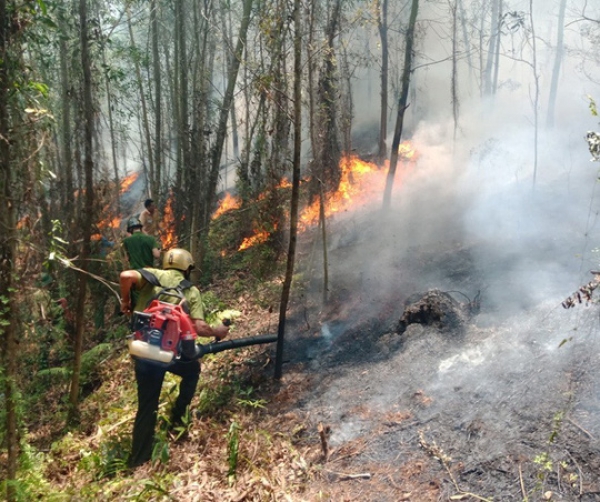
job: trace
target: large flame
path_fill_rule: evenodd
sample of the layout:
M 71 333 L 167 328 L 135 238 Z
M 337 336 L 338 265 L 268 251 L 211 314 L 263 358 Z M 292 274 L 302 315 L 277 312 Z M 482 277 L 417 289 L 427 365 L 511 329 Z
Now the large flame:
M 342 158 L 340 162 L 341 178 L 338 189 L 325 195 L 324 213 L 326 218 L 336 213 L 358 208 L 363 206 L 377 195 L 382 193 L 385 181 L 385 172 L 373 163 L 361 160 L 357 156 L 351 155 Z M 319 218 L 320 204 L 318 199 L 304 210 L 299 217 L 299 229 L 303 231 L 317 223 Z
M 341 179 L 337 190 L 324 195 L 324 214 L 326 218 L 341 212 L 359 209 L 381 197 L 384 191 L 387 174 L 389 167 L 388 161 L 381 168 L 374 163 L 362 160 L 354 155 L 346 155 L 340 161 Z M 317 199 L 300 213 L 298 225 L 301 232 L 307 230 L 319 222 L 320 201 Z M 410 141 L 404 141 L 398 146 L 399 160 L 405 166 L 414 165 L 418 156 L 416 149 Z M 241 203 L 240 199 L 227 193 L 212 217 L 214 219 L 228 211 L 239 208 Z M 244 239 L 238 250 L 243 250 L 267 240 L 270 234 L 265 230 L 259 229 L 253 235 Z M 284 178 L 279 186 L 285 188 L 291 186 L 291 182 Z M 260 194 L 259 199 L 264 198 L 265 194 Z
M 220 201 L 219 206 L 212 216 L 213 220 L 217 218 L 226 212 L 237 209 L 241 206 L 241 201 L 238 197 L 233 196 L 228 192 L 226 192 L 224 198 Z

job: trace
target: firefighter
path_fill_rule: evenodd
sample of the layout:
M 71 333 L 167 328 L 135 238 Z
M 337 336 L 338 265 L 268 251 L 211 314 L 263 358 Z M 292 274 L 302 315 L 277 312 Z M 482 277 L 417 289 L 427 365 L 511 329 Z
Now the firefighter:
M 181 377 L 178 395 L 171 411 L 170 426 L 175 427 L 182 424 L 182 419 L 187 413 L 196 389 L 200 374 L 200 363 L 198 358 L 187 359 L 183 356 L 166 368 L 154 363 L 134 358 L 135 372 L 137 386 L 138 406 L 133 429 L 132 449 L 128 462 L 129 467 L 134 468 L 150 460 L 152 455 L 154 434 L 162 385 L 166 370 Z M 187 250 L 176 248 L 165 252 L 163 259 L 163 269 L 146 269 L 156 276 L 162 287 L 177 287 L 183 279 L 188 279 L 194 266 L 193 258 Z M 140 293 L 134 310 L 143 311 L 152 296 L 162 289 L 152 285 L 136 270 L 126 270 L 120 273 L 121 311 L 125 314 L 131 314 L 130 295 L 133 289 Z M 191 286 L 183 291 L 189 310 L 189 314 L 197 336 L 215 338 L 219 341 L 228 335 L 229 328 L 223 324 L 213 328 L 205 322 L 200 293 L 197 287 Z
M 155 237 L 142 232 L 142 223 L 137 217 L 131 217 L 127 223 L 127 232 L 131 235 L 122 240 L 122 245 L 128 258 L 130 269 L 137 269 L 145 267 L 154 267 L 154 260 L 160 258 L 160 246 Z

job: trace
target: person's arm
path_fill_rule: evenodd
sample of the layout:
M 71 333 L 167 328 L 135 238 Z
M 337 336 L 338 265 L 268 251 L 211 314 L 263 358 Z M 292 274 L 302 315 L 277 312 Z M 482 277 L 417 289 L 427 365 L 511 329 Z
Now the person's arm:
M 229 327 L 222 324 L 218 326 L 213 328 L 202 319 L 192 319 L 196 332 L 199 337 L 210 338 L 216 338 L 217 340 L 221 340 L 227 336 L 229 332 Z
M 121 297 L 120 305 L 122 314 L 130 315 L 132 310 L 130 293 L 133 288 L 137 288 L 142 278 L 141 274 L 135 270 L 126 270 L 121 272 L 119 281 Z

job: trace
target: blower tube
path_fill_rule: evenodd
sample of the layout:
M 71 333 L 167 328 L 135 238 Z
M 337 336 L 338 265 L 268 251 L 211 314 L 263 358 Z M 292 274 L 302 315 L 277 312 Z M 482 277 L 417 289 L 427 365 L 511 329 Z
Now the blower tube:
M 239 339 L 235 339 L 205 344 L 198 344 L 199 353 L 196 357 L 200 358 L 208 354 L 214 354 L 223 351 L 238 348 L 259 344 L 272 343 L 278 340 L 278 335 L 258 335 L 260 336 L 248 337 Z

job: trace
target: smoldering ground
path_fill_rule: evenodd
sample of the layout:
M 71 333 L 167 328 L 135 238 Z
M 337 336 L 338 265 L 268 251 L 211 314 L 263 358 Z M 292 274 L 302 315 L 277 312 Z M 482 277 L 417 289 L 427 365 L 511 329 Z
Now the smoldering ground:
M 595 414 L 600 406 L 598 363 L 600 316 L 596 303 L 565 310 L 560 302 L 592 277 L 589 271 L 598 268 L 595 250 L 600 237 L 597 215 L 600 204 L 596 188 L 596 164 L 591 163 L 583 132 L 553 133 L 540 137 L 537 179 L 533 181 L 530 128 L 522 127 L 496 134 L 481 130 L 478 139 L 456 144 L 442 127 L 422 123 L 411 139 L 420 156 L 415 167 L 395 186 L 392 208 L 384 213 L 378 200 L 369 209 L 336 217 L 329 225 L 330 238 L 328 303 L 321 304 L 320 275 L 315 265 L 314 311 L 293 325 L 294 335 L 289 337 L 289 363 L 302 365 L 308 373 L 319 376 L 300 406 L 315 421 L 330 424 L 332 449 L 361 441 L 365 450 L 354 459 L 357 470 L 363 462 L 408 462 L 412 455 L 423 451 L 423 439 L 439 446 L 449 457 L 464 488 L 502 500 L 514 500 L 523 495 L 518 476 L 531 488 L 540 474 L 539 455 L 549 453 L 556 465 L 563 461 L 564 473 L 576 473 L 582 484 L 572 490 L 596 492 L 600 487 L 596 466 L 600 422 Z M 449 293 L 459 304 L 480 297 L 480 308 L 457 330 L 415 323 L 399 334 L 398 321 L 410 299 L 433 289 Z M 546 481 L 558 500 L 574 500 L 559 476 Z M 391 423 L 384 418 L 401 412 L 406 420 Z M 382 434 L 382 422 L 389 423 Z

